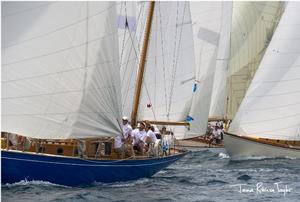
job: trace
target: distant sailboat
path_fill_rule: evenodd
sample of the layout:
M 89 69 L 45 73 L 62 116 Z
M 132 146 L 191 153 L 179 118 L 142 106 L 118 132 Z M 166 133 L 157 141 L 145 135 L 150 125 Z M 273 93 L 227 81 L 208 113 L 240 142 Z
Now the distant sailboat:
M 300 21 L 300 4 L 297 2 L 288 2 L 277 28 L 261 62 L 252 82 L 232 123 L 230 126 L 229 131 L 225 136 L 225 146 L 230 156 L 234 159 L 253 157 L 285 157 L 300 158 L 300 119 L 299 114 L 300 93 L 299 95 L 300 77 L 300 42 L 299 35 L 300 29 L 299 25 Z
M 121 88 L 120 69 L 119 39 L 118 35 L 120 26 L 124 25 L 125 29 L 130 29 L 133 25 L 126 16 L 117 18 L 116 2 L 4 2 L 2 8 L 2 132 L 13 133 L 27 137 L 40 144 L 36 144 L 36 152 L 30 151 L 10 150 L 8 146 L 1 149 L 2 183 L 12 183 L 22 180 L 42 180 L 69 186 L 86 185 L 96 182 L 110 182 L 132 180 L 151 176 L 185 155 L 185 151 L 174 149 L 174 154 L 168 156 L 152 158 L 141 156 L 134 159 L 111 159 L 109 155 L 101 160 L 101 146 L 110 138 L 121 134 L 123 130 L 120 126 L 123 109 L 126 104 L 122 103 L 124 89 Z M 135 94 L 142 88 L 143 80 L 143 70 L 147 58 L 148 67 L 154 62 L 149 57 L 152 53 L 147 54 L 147 47 L 149 39 L 152 21 L 155 2 L 145 3 L 147 9 L 145 31 L 141 30 L 145 35 L 143 39 L 139 69 Z M 77 140 L 96 141 L 97 148 L 92 157 L 82 158 L 75 154 L 75 148 Z M 138 117 L 139 96 L 135 96 L 132 116 L 133 125 L 147 117 L 144 112 Z M 187 33 L 181 30 L 177 35 L 188 39 Z M 181 4 L 188 6 L 188 2 L 176 4 L 178 10 L 182 9 Z M 171 25 L 170 30 L 173 30 L 177 22 Z M 176 80 L 177 74 L 173 73 L 172 79 Z M 182 60 L 187 58 L 177 58 L 180 65 Z M 92 142 L 86 150 L 92 150 Z M 175 95 L 177 82 L 173 86 Z M 179 74 L 185 68 L 179 67 Z M 184 121 L 182 125 L 189 125 Z M 70 140 L 70 144 L 63 140 Z

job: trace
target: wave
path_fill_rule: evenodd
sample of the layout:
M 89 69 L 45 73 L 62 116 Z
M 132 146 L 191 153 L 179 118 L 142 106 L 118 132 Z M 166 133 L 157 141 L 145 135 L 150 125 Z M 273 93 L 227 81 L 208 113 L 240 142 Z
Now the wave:
M 20 186 L 38 185 L 41 186 L 39 185 L 46 186 L 54 186 L 68 188 L 68 186 L 61 185 L 53 183 L 46 181 L 35 180 L 31 180 L 29 181 L 25 179 L 15 183 L 8 183 L 1 185 L 4 187 L 10 188 Z
M 268 159 L 268 160 L 270 159 L 271 160 L 275 159 L 274 160 L 286 159 L 293 160 L 298 160 L 298 158 L 286 156 L 284 157 L 278 157 L 262 156 L 249 156 L 245 157 L 238 157 L 230 160 L 233 161 L 240 161 L 255 160 L 264 160 Z
M 96 186 L 99 186 L 115 188 L 124 187 L 132 187 L 134 186 L 148 183 L 150 179 L 146 178 L 141 178 L 143 179 L 135 180 L 126 182 L 122 182 L 106 183 L 96 182 L 92 185 Z

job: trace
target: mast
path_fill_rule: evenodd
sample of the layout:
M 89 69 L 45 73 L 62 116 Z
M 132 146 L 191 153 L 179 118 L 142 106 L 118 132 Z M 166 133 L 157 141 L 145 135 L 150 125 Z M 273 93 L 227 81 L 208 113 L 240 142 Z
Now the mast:
M 137 76 L 137 80 L 135 90 L 135 95 L 132 112 L 131 117 L 131 123 L 133 127 L 136 125 L 137 114 L 140 98 L 142 84 L 143 80 L 144 70 L 146 59 L 148 48 L 150 34 L 152 22 L 153 17 L 154 9 L 155 2 L 153 1 L 150 2 L 149 10 L 146 23 L 145 36 L 143 41 L 143 45 L 142 50 L 140 57 L 141 59 Z

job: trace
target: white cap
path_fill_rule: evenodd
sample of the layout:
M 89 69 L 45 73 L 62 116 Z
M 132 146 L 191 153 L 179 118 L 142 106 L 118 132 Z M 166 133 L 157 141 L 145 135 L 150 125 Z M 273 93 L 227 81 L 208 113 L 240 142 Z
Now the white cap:
M 124 116 L 123 115 L 122 120 L 126 121 L 124 120 L 128 121 L 128 117 Z

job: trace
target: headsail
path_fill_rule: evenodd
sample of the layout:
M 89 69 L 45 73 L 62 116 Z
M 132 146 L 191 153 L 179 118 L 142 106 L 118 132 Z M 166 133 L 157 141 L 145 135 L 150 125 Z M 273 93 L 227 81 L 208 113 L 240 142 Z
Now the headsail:
M 218 119 L 225 119 L 226 91 L 226 87 L 228 67 L 228 63 L 230 55 L 230 39 L 232 16 L 232 12 L 233 2 L 222 2 L 222 22 L 219 41 L 217 57 L 216 58 L 216 65 L 214 78 L 213 80 L 214 82 L 212 90 L 212 96 L 210 105 L 209 118 Z
M 300 2 L 289 2 L 284 12 L 268 48 L 242 103 L 230 127 L 229 132 L 240 135 L 266 138 L 290 140 L 300 140 L 300 93 L 299 89 L 300 83 L 300 40 L 299 36 L 300 28 Z
M 194 94 L 190 114 L 195 121 L 191 122 L 191 126 L 190 130 L 186 132 L 185 138 L 189 138 L 205 134 L 207 128 L 207 124 L 214 80 L 216 62 L 222 22 L 222 10 L 224 9 L 223 4 L 227 4 L 227 2 L 192 2 L 191 10 L 193 26 L 195 49 L 196 72 L 195 77 L 195 84 L 196 88 Z
M 10 132 L 41 139 L 51 139 L 80 138 L 115 135 L 121 132 L 118 121 L 121 116 L 121 96 L 119 72 L 119 61 L 118 48 L 116 7 L 114 2 L 54 2 L 48 3 L 30 2 L 4 2 L 2 6 L 2 112 L 2 131 Z

